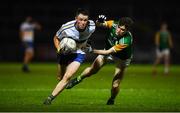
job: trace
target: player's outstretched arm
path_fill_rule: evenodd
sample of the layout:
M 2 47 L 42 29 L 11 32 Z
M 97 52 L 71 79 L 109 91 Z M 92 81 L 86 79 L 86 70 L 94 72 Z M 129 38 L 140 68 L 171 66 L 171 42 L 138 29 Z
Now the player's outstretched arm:
M 107 50 L 97 50 L 95 49 L 94 48 L 93 53 L 97 54 L 106 55 L 110 54 L 115 53 L 115 51 L 113 47 Z
M 93 53 L 98 54 L 106 55 L 114 53 L 121 51 L 127 47 L 128 47 L 128 44 L 116 44 L 116 45 L 107 50 L 95 50 L 94 48 Z

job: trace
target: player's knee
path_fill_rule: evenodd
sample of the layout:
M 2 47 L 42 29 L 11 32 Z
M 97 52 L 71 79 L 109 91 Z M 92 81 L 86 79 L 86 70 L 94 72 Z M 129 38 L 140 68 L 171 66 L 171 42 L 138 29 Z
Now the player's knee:
M 67 73 L 66 73 L 63 78 L 65 81 L 69 81 L 71 78 L 71 74 Z
M 33 52 L 28 52 L 27 55 L 29 58 L 33 58 L 34 54 Z

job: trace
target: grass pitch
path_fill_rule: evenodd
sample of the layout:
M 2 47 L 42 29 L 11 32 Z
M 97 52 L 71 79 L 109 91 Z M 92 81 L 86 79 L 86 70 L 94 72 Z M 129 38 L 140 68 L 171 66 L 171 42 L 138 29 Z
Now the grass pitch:
M 0 112 L 9 112 L 13 111 L 18 112 L 22 111 L 27 112 L 31 111 L 36 112 L 47 112 L 66 111 L 70 112 L 75 111 L 90 112 L 94 111 L 99 112 L 129 112 L 133 111 L 137 112 L 154 111 L 180 111 L 180 66 L 172 66 L 170 70 L 170 76 L 163 76 L 163 67 L 159 65 L 159 72 L 156 77 L 151 75 L 152 65 L 132 65 L 126 70 L 124 78 L 121 84 L 121 90 L 115 101 L 115 105 L 106 106 L 106 102 L 110 95 L 111 82 L 113 77 L 114 69 L 114 65 L 106 65 L 95 75 L 83 80 L 83 82 L 76 86 L 71 89 L 65 90 L 53 101 L 52 105 L 46 106 L 42 104 L 44 100 L 52 91 L 58 82 L 56 78 L 56 63 L 34 63 L 30 65 L 31 71 L 30 73 L 23 73 L 21 70 L 21 64 L 17 63 L 0 63 Z M 90 64 L 83 64 L 75 76 L 79 74 Z

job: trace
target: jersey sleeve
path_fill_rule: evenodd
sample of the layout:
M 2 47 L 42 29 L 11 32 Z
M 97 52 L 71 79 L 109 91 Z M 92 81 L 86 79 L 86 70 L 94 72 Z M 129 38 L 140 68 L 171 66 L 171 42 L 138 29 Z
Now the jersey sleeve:
M 114 20 L 110 20 L 108 21 L 104 21 L 106 22 L 106 26 L 107 28 L 111 28 L 114 22 Z
M 114 46 L 113 47 L 115 52 L 118 52 L 126 48 L 130 45 L 131 45 L 132 41 L 131 42 L 131 37 L 127 36 L 129 37 L 125 37 L 119 40 L 119 43 Z
M 128 46 L 127 44 L 118 44 L 114 46 L 113 47 L 115 52 L 121 51 L 122 50 Z
M 94 22 L 95 21 L 89 20 L 89 27 L 90 25 L 89 29 L 92 34 L 95 30 L 96 26 Z
M 28 27 L 28 25 L 24 23 L 22 23 L 20 27 L 20 31 L 25 31 Z
M 24 31 L 24 26 L 25 25 L 21 24 L 20 29 L 20 31 Z
M 61 40 L 62 38 L 62 37 L 66 36 L 66 34 L 64 30 L 65 29 L 63 24 L 60 29 L 56 32 L 56 36 L 59 37 L 57 38 Z

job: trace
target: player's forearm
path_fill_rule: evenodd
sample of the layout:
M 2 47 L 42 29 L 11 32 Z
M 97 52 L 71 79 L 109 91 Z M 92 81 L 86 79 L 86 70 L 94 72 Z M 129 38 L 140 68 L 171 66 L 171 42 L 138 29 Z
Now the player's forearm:
M 172 47 L 173 49 L 173 44 L 171 40 L 169 43 L 171 49 Z
M 93 50 L 93 53 L 98 54 L 106 55 L 107 53 L 107 51 L 105 50 Z
M 155 40 L 155 45 L 158 46 L 159 46 L 159 41 L 157 40 Z
M 114 53 L 114 49 L 112 48 L 108 49 L 110 50 L 93 50 L 93 53 L 97 54 L 106 55 L 113 53 Z
M 173 48 L 172 36 L 171 38 L 170 36 L 169 41 L 170 48 Z
M 155 37 L 155 44 L 158 48 L 159 46 L 159 37 L 160 39 L 159 34 L 158 32 Z

